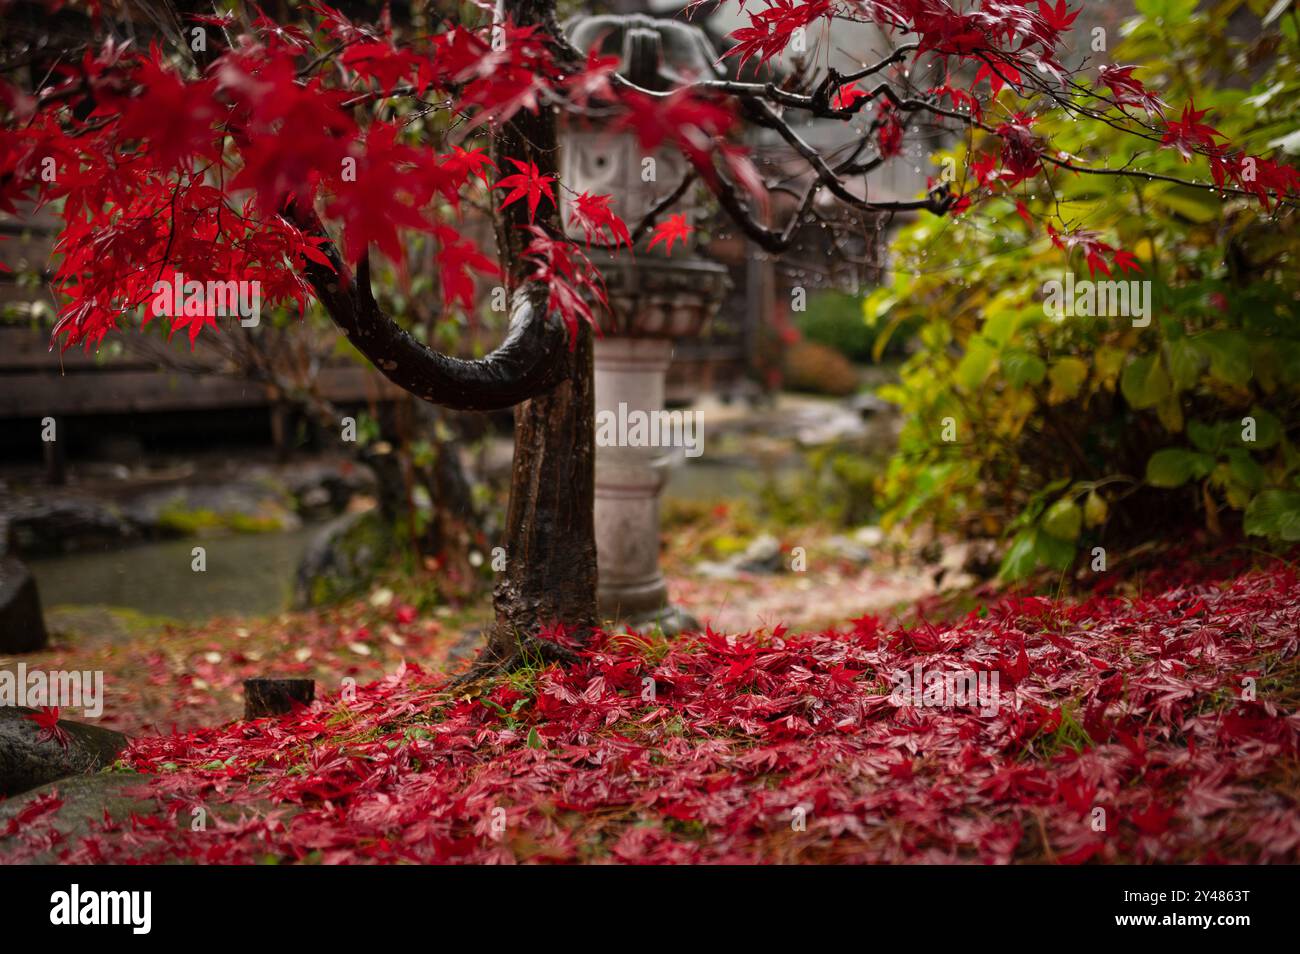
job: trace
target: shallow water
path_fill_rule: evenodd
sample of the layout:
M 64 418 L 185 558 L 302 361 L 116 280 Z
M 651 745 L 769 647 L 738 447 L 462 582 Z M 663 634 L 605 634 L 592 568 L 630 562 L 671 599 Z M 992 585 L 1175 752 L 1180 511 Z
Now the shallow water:
M 742 500 L 757 500 L 762 486 L 769 481 L 785 488 L 797 483 L 801 476 L 807 473 L 807 464 L 801 456 L 792 453 L 789 457 L 765 462 L 740 458 L 685 461 L 678 461 L 671 469 L 664 493 L 664 499 L 689 501 Z
M 37 581 L 43 606 L 99 604 L 130 608 L 145 614 L 197 621 L 216 615 L 265 615 L 279 612 L 289 606 L 295 572 L 307 542 L 317 528 L 310 526 L 282 533 L 238 534 L 153 542 L 115 550 L 85 552 L 29 561 Z M 206 552 L 206 572 L 191 570 L 193 547 L 202 545 Z
M 44 606 L 73 605 L 104 605 L 130 608 L 143 614 L 186 620 L 202 620 L 215 615 L 263 616 L 288 609 L 296 570 L 306 545 L 318 527 L 309 526 L 289 532 L 196 537 L 141 544 L 121 549 L 82 552 L 30 561 Z M 764 479 L 796 480 L 805 467 L 800 456 L 765 464 L 738 458 L 702 462 L 679 459 L 671 470 L 664 498 L 697 501 L 754 499 Z M 190 569 L 194 546 L 206 547 L 207 570 L 201 574 Z

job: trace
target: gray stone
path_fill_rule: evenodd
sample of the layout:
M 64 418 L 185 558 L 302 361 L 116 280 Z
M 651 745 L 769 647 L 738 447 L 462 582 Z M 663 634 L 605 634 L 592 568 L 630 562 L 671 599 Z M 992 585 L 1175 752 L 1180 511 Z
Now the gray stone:
M 282 476 L 283 483 L 293 498 L 299 515 L 309 519 L 324 519 L 342 513 L 351 501 L 359 495 L 374 495 L 376 486 L 375 476 L 368 466 L 353 464 L 345 467 L 342 462 L 315 462 L 287 468 Z
M 294 605 L 298 608 L 308 608 L 326 605 L 362 592 L 368 587 L 376 571 L 393 552 L 395 545 L 391 530 L 384 522 L 377 507 L 370 510 L 344 514 L 324 525 L 309 543 L 298 568 L 295 582 Z
M 10 797 L 46 783 L 72 776 L 94 772 L 114 762 L 127 744 L 127 738 L 119 732 L 70 720 L 60 720 L 57 725 L 69 735 L 66 749 L 55 739 L 39 739 L 40 727 L 27 716 L 34 714 L 34 710 L 16 706 L 0 707 L 0 792 Z
M 694 566 L 694 572 L 701 577 L 720 580 L 732 580 L 738 578 L 739 572 L 733 562 L 699 561 Z
M 699 561 L 693 567 L 697 574 L 704 577 L 723 580 L 735 579 L 740 573 L 767 574 L 781 572 L 787 569 L 786 559 L 778 539 L 770 534 L 763 534 L 753 539 L 744 551 L 724 561 Z
M 643 635 L 657 632 L 669 637 L 700 630 L 701 624 L 692 614 L 681 608 L 670 605 L 655 611 L 638 615 L 618 623 L 616 628 L 621 631 L 629 630 Z
M 854 541 L 869 549 L 878 547 L 885 541 L 885 534 L 881 528 L 873 525 L 860 527 L 854 532 L 853 537 Z
M 160 810 L 158 802 L 142 790 L 151 777 L 131 772 L 113 772 L 65 778 L 42 785 L 19 796 L 0 801 L 0 856 L 19 847 L 23 833 L 21 829 L 13 835 L 6 836 L 8 823 L 37 799 L 54 793 L 64 803 L 56 810 L 41 816 L 40 824 L 57 832 L 62 837 L 39 855 L 21 860 L 36 864 L 51 864 L 60 861 L 60 853 L 75 849 L 83 839 L 102 829 L 105 816 L 124 823 L 132 816 L 146 817 Z
M 36 581 L 26 566 L 14 556 L 0 557 L 0 654 L 32 652 L 44 648 L 49 640 L 42 614 Z
M 779 572 L 785 568 L 783 556 L 779 540 L 770 534 L 763 534 L 753 539 L 744 552 L 739 555 L 735 562 L 737 569 L 753 573 L 770 573 Z
M 866 564 L 872 562 L 872 550 L 853 539 L 842 535 L 836 535 L 827 539 L 826 548 L 838 558 L 859 564 Z
M 37 864 L 52 864 L 65 860 L 68 853 L 78 849 L 85 838 L 103 832 L 105 817 L 120 825 L 133 818 L 160 817 L 181 829 L 190 829 L 193 819 L 193 803 L 175 796 L 153 793 L 150 783 L 158 777 L 127 771 L 113 771 L 66 778 L 43 785 L 20 796 L 0 802 L 0 859 L 23 848 L 23 829 L 7 836 L 8 823 L 37 799 L 53 794 L 63 802 L 58 808 L 40 816 L 38 832 L 51 828 L 62 838 L 45 840 L 46 847 L 34 856 L 21 855 L 21 862 Z M 286 823 L 301 809 L 287 804 L 274 805 L 266 799 L 243 800 L 228 804 L 214 799 L 203 803 L 209 827 L 219 820 L 233 824 L 245 818 L 274 816 Z M 151 846 L 147 839 L 143 844 L 113 837 L 113 861 L 133 859 Z
M 111 546 L 142 539 L 142 528 L 127 517 L 116 507 L 85 498 L 45 494 L 39 497 L 5 497 L 0 503 L 7 519 L 13 548 L 27 557 L 57 555 L 92 548 Z
M 860 415 L 843 408 L 828 404 L 822 413 L 799 427 L 796 434 L 796 439 L 801 446 L 812 447 L 851 442 L 864 439 L 869 433 Z
M 892 413 L 896 410 L 895 406 L 871 392 L 862 392 L 847 399 L 847 405 L 863 418 Z

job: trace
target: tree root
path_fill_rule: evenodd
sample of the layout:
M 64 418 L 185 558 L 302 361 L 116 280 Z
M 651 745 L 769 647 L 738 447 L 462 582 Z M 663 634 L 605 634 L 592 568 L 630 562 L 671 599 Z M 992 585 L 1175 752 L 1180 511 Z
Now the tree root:
M 534 637 L 513 638 L 505 652 L 494 634 L 489 634 L 488 642 L 468 669 L 452 679 L 451 688 L 462 688 L 475 682 L 509 673 L 528 666 L 543 666 L 551 664 L 566 666 L 576 664 L 580 658 L 576 651 L 547 640 L 541 640 Z

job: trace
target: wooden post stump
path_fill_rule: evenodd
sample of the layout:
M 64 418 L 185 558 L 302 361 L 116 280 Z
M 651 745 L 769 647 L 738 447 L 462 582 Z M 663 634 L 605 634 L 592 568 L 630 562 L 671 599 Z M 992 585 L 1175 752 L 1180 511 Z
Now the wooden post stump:
M 245 704 L 245 721 L 267 716 L 284 714 L 292 711 L 295 704 L 310 705 L 314 699 L 315 684 L 313 679 L 255 677 L 244 680 Z

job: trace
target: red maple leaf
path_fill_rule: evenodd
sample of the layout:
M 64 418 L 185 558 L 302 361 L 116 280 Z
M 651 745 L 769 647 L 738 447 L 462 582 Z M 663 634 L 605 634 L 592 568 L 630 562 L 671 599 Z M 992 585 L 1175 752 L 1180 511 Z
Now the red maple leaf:
M 648 247 L 652 249 L 660 242 L 665 243 L 665 253 L 670 255 L 675 242 L 680 239 L 685 244 L 686 236 L 694 230 L 686 220 L 685 214 L 675 214 L 657 225 L 654 231 Z
M 859 100 L 869 98 L 870 94 L 854 83 L 840 87 L 832 98 L 831 104 L 836 109 L 847 109 Z
M 633 91 L 622 95 L 625 110 L 613 128 L 634 130 L 642 150 L 652 153 L 665 143 L 670 143 L 680 150 L 710 182 L 716 177 L 712 164 L 715 141 L 730 130 L 736 119 L 731 108 L 725 101 L 697 93 L 689 87 L 684 87 L 664 97 L 653 97 Z
M 1116 249 L 1111 257 L 1114 264 L 1121 272 L 1132 271 L 1141 271 L 1141 267 L 1138 263 L 1136 258 L 1131 252 L 1121 249 Z
M 480 149 L 466 150 L 453 144 L 452 152 L 441 155 L 427 155 L 421 165 L 419 174 L 427 183 L 431 190 L 436 192 L 452 207 L 458 209 L 463 191 L 473 176 L 487 185 L 487 169 L 496 167 L 487 154 Z
M 5 830 L 6 836 L 12 836 L 25 829 L 42 816 L 58 811 L 65 802 L 56 791 L 49 791 L 34 798 L 13 816 L 8 821 Z
M 1048 28 L 1057 32 L 1064 32 L 1070 29 L 1074 21 L 1082 10 L 1082 8 L 1071 13 L 1068 9 L 1065 0 L 1059 0 L 1054 8 L 1045 0 L 1038 0 L 1038 6 L 1040 14 L 1046 22 Z
M 350 261 L 359 261 L 372 242 L 394 263 L 404 262 L 404 245 L 399 235 L 402 229 L 427 230 L 431 224 L 420 210 L 428 201 L 431 181 L 417 174 L 423 163 L 425 150 L 403 144 L 398 139 L 398 128 L 392 124 L 375 122 L 367 132 L 364 147 L 354 148 L 355 176 L 332 179 L 333 196 L 327 208 L 328 213 L 344 221 L 344 250 Z
M 568 241 L 552 237 L 536 225 L 527 227 L 533 238 L 525 250 L 525 257 L 533 266 L 530 278 L 547 285 L 549 292 L 549 309 L 560 316 L 569 332 L 571 349 L 576 345 L 579 320 L 594 324 L 592 305 L 607 306 L 607 294 L 599 272 L 577 246 Z
M 1202 151 L 1215 152 L 1219 148 L 1216 139 L 1226 138 L 1214 128 L 1201 122 L 1209 110 L 1195 110 L 1193 101 L 1189 101 L 1185 106 L 1180 120 L 1167 122 L 1162 145 L 1175 147 L 1187 162 L 1195 153 Z
M 1163 807 L 1153 800 L 1147 808 L 1140 812 L 1134 813 L 1131 817 L 1132 822 L 1145 834 L 1155 836 L 1164 834 L 1169 828 L 1169 824 L 1175 812 L 1175 806 Z
M 599 240 L 603 237 L 602 232 L 608 232 L 610 242 L 614 245 L 624 244 L 631 249 L 631 237 L 626 225 L 620 217 L 609 208 L 610 195 L 593 195 L 585 191 L 574 197 L 569 209 L 569 223 L 582 227 L 588 246 L 594 237 Z
M 567 87 L 570 96 L 577 105 L 585 107 L 591 98 L 604 99 L 612 99 L 614 95 L 609 77 L 617 73 L 621 60 L 619 56 L 602 56 L 597 48 L 593 47 L 588 53 L 585 68 L 568 82 Z
M 749 13 L 750 26 L 738 28 L 729 35 L 738 42 L 723 57 L 739 56 L 738 73 L 752 56 L 757 55 L 760 62 L 766 62 L 783 51 L 793 38 L 796 30 L 808 27 L 819 18 L 831 16 L 832 0 L 818 0 L 797 4 L 792 0 L 768 0 L 768 8 L 756 13 Z
M 1144 109 L 1149 114 L 1162 114 L 1166 105 L 1159 97 L 1147 90 L 1141 81 L 1133 78 L 1132 74 L 1137 67 L 1106 64 L 1099 68 L 1099 82 L 1110 88 L 1116 102 L 1121 105 L 1136 105 Z
M 460 234 L 450 226 L 440 224 L 431 229 L 440 246 L 435 254 L 444 301 L 448 307 L 458 303 L 467 311 L 473 310 L 475 285 L 472 272 L 493 276 L 499 275 L 499 265 L 480 250 L 473 240 Z
M 950 100 L 954 109 L 967 108 L 972 116 L 978 120 L 982 118 L 982 107 L 978 99 L 965 90 L 952 86 L 945 82 L 945 84 L 933 88 L 928 92 L 940 98 L 946 97 Z
M 982 62 L 971 84 L 972 90 L 983 79 L 988 79 L 991 92 L 996 96 L 1005 86 L 1010 85 L 1018 92 L 1022 82 L 1021 72 L 1007 58 L 999 56 L 991 56 Z
M 880 125 L 877 131 L 877 143 L 880 155 L 886 159 L 901 154 L 904 130 L 904 124 L 898 112 L 889 100 L 882 100 L 877 108 L 877 121 Z
M 25 716 L 39 727 L 38 741 L 56 741 L 66 752 L 70 741 L 70 736 L 59 724 L 60 708 L 45 706 Z
M 1034 176 L 1041 165 L 1041 145 L 1031 130 L 1035 118 L 1017 113 L 996 128 L 996 133 L 1002 140 L 1001 160 L 1003 168 L 1001 177 L 1011 185 Z
M 1004 660 L 998 662 L 997 668 L 1003 677 L 1013 686 L 1017 685 L 1031 673 L 1031 667 L 1023 640 L 1018 647 L 1018 653 L 1014 661 Z
M 1031 212 L 1023 201 L 1017 200 L 1015 204 L 1016 213 L 1026 224 L 1032 230 L 1035 224 Z
M 352 44 L 345 49 L 340 59 L 343 65 L 356 71 L 359 75 L 376 79 L 384 92 L 390 92 L 406 78 L 414 76 L 425 60 L 409 50 L 398 50 L 385 41 Z
M 139 94 L 123 104 L 120 130 L 124 137 L 146 141 L 145 157 L 158 169 L 167 170 L 194 155 L 215 156 L 216 151 L 213 124 L 218 115 L 218 105 L 212 100 L 216 84 L 209 80 L 188 83 L 161 65 L 161 55 L 156 47 L 152 49 L 153 59 L 142 61 L 133 78 L 139 85 Z
M 502 201 L 501 207 L 504 208 L 521 199 L 527 199 L 530 222 L 535 220 L 536 211 L 544 194 L 553 205 L 555 201 L 551 185 L 555 178 L 541 174 L 539 168 L 532 161 L 524 162 L 512 158 L 508 160 L 520 171 L 500 179 L 494 188 L 511 190 Z
M 1110 255 L 1115 264 L 1123 271 L 1139 270 L 1134 256 L 1103 241 L 1098 232 L 1090 230 L 1078 230 L 1063 234 L 1049 224 L 1048 229 L 1049 236 L 1056 247 L 1068 252 L 1078 248 L 1083 250 L 1086 264 L 1091 275 L 1095 276 L 1097 270 L 1108 276 L 1112 273 L 1103 256 Z
M 1086 252 L 1086 263 L 1091 277 L 1095 277 L 1097 271 L 1101 270 L 1108 278 L 1111 274 L 1110 269 L 1098 251 L 1090 249 Z
M 1059 781 L 1057 785 L 1057 794 L 1060 799 L 1079 816 L 1083 816 L 1093 807 L 1098 790 L 1097 786 L 1090 783 L 1078 774 Z

